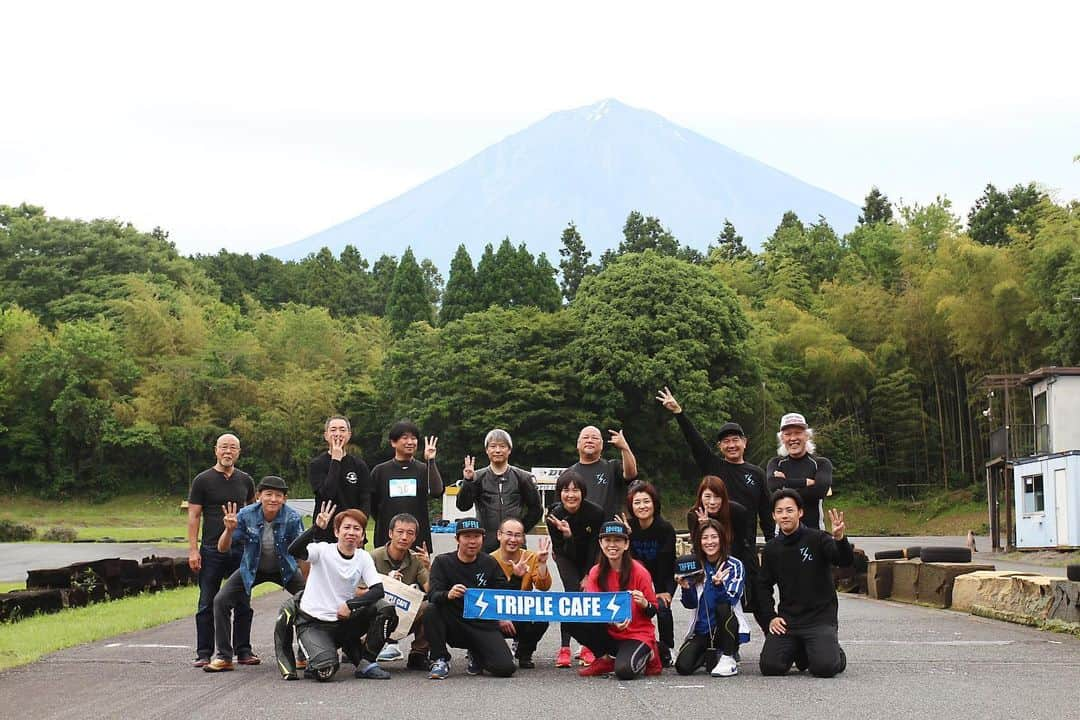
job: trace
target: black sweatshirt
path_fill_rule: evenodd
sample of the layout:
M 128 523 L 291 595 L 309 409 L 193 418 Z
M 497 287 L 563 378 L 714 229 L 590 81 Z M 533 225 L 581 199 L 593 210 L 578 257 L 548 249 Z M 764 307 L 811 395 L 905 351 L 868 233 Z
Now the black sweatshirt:
M 787 488 L 796 490 L 802 496 L 804 513 L 802 523 L 807 527 L 823 530 L 822 503 L 833 483 L 833 467 L 827 458 L 806 453 L 799 458 L 780 456 L 773 458 L 768 464 L 766 472 L 767 489 L 770 495 L 778 489 Z M 814 484 L 808 487 L 806 483 L 807 478 L 814 479 Z M 784 474 L 783 478 L 774 476 L 778 470 Z
M 674 527 L 662 517 L 655 517 L 649 528 L 643 530 L 637 517 L 630 517 L 631 528 L 630 541 L 632 556 L 644 565 L 652 577 L 654 589 L 658 593 L 674 593 L 675 584 L 674 575 L 676 537 Z
M 681 412 L 675 415 L 678 424 L 684 435 L 698 468 L 703 475 L 715 475 L 723 480 L 731 500 L 742 504 L 746 509 L 755 512 L 760 524 L 762 535 L 766 541 L 772 537 L 775 531 L 769 492 L 766 485 L 765 470 L 751 463 L 734 464 L 728 461 L 720 455 L 712 451 L 685 413 Z M 755 546 L 757 528 L 752 516 L 747 529 L 749 546 Z
M 510 583 L 496 560 L 482 551 L 472 563 L 465 563 L 460 560 L 456 550 L 435 556 L 430 573 L 428 601 L 435 604 L 451 606 L 457 615 L 464 614 L 464 598 L 453 600 L 448 598 L 448 592 L 454 585 L 459 584 L 472 588 L 521 589 L 519 584 L 516 588 Z M 469 622 L 493 623 L 494 621 L 473 620 Z
M 368 466 L 362 459 L 347 454 L 339 461 L 332 460 L 330 453 L 326 451 L 311 460 L 309 464 L 309 481 L 315 496 L 315 506 L 313 514 L 317 515 L 324 501 L 332 501 L 336 507 L 335 514 L 346 509 L 361 509 L 370 519 L 372 483 Z M 316 530 L 316 540 L 334 542 L 333 527 L 333 517 L 325 530 Z
M 587 500 L 582 500 L 580 509 L 574 514 L 568 513 L 560 501 L 550 508 L 549 513 L 559 519 L 568 521 L 571 531 L 571 537 L 567 538 L 549 522 L 547 523 L 553 551 L 556 558 L 568 559 L 577 569 L 583 580 L 596 561 L 599 551 L 599 532 L 606 519 L 603 509 L 599 505 Z
M 762 553 L 762 563 L 758 578 L 758 617 L 765 625 L 778 615 L 784 619 L 789 628 L 804 628 L 827 624 L 836 627 L 838 603 L 831 566 L 847 567 L 854 563 L 853 549 L 847 538 L 836 542 L 830 533 L 800 525 L 790 536 L 779 532 L 777 537 L 767 543 Z M 779 611 L 774 611 L 773 584 L 778 585 L 780 592 Z

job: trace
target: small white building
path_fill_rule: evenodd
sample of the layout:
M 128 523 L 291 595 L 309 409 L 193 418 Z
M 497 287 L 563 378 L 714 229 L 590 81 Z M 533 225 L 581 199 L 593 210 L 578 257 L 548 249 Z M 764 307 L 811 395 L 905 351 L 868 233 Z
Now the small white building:
M 1012 460 L 1016 525 L 1016 546 L 1021 549 L 1056 548 L 1080 548 L 1080 367 L 1048 367 L 1024 375 L 1022 383 L 1030 387 L 1032 395 L 1033 455 Z

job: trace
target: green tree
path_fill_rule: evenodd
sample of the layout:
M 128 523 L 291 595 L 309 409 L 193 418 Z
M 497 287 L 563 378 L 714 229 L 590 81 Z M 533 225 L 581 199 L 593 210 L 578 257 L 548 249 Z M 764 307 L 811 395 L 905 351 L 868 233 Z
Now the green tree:
M 601 427 L 624 427 L 636 452 L 654 468 L 685 466 L 685 455 L 670 417 L 653 400 L 658 387 L 670 385 L 704 423 L 738 414 L 752 403 L 758 378 L 748 345 L 750 326 L 733 292 L 709 269 L 651 251 L 623 256 L 598 275 L 585 280 L 568 312 L 579 331 L 568 351 L 581 388 L 580 402 L 594 412 L 593 421 Z
M 1045 196 L 1032 182 L 1027 185 L 1017 185 L 1004 194 L 992 184 L 987 185 L 982 196 L 976 200 L 968 215 L 968 233 L 977 242 L 984 245 L 1002 246 L 1010 243 L 1009 229 L 1012 228 L 1028 237 L 1034 235 L 1034 209 Z
M 460 319 L 467 313 L 483 309 L 477 306 L 475 295 L 476 273 L 470 256 L 464 244 L 460 244 L 451 262 L 449 273 L 442 304 L 440 310 L 440 324 L 444 325 L 451 321 Z
M 717 238 L 716 257 L 721 260 L 726 261 L 749 258 L 752 254 L 745 245 L 743 237 L 737 233 L 735 227 L 731 221 L 725 218 L 723 229 Z
M 386 316 L 395 334 L 400 336 L 411 323 L 420 321 L 431 323 L 433 318 L 432 306 L 429 299 L 428 288 L 421 270 L 410 247 L 404 253 L 395 273 L 394 278 L 386 304 Z
M 893 222 L 893 210 L 887 196 L 874 185 L 865 199 L 861 214 L 858 218 L 859 225 L 872 225 Z
M 595 272 L 595 266 L 590 264 L 591 254 L 586 248 L 585 243 L 572 220 L 564 230 L 561 237 L 560 259 L 559 266 L 561 273 L 561 292 L 567 303 L 572 302 L 584 277 Z

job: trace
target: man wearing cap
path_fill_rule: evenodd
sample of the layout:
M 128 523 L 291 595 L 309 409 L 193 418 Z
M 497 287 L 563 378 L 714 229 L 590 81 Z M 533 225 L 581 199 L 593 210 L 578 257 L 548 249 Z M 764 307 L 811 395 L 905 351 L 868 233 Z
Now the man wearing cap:
M 484 444 L 490 464 L 478 470 L 474 469 L 474 458 L 467 455 L 464 460 L 463 479 L 456 500 L 457 510 L 466 512 L 475 506 L 475 512 L 485 530 L 484 552 L 491 552 L 500 546 L 496 537 L 502 522 L 509 517 L 521 521 L 527 531 L 535 526 L 542 514 L 542 504 L 532 474 L 508 463 L 512 449 L 512 439 L 505 430 L 496 428 L 487 433 Z
M 815 529 L 824 530 L 822 505 L 833 484 L 833 466 L 827 458 L 814 455 L 815 448 L 813 431 L 808 425 L 803 415 L 798 413 L 787 413 L 782 417 L 778 434 L 778 456 L 770 460 L 766 469 L 767 488 L 771 496 L 778 489 L 788 488 L 797 491 L 803 500 L 803 511 L 802 524 Z
M 747 445 L 746 434 L 738 423 L 728 422 L 721 426 L 717 434 L 716 445 L 719 454 L 711 450 L 668 388 L 664 387 L 655 398 L 668 410 L 673 413 L 702 475 L 715 475 L 723 480 L 731 501 L 739 504 L 751 513 L 756 513 L 764 540 L 771 538 L 775 531 L 765 479 L 765 472 L 758 466 L 745 461 L 744 456 Z M 748 546 L 752 549 L 756 544 L 758 522 L 751 515 L 746 527 Z
M 498 563 L 489 555 L 482 552 L 485 530 L 476 518 L 458 519 L 456 530 L 457 550 L 437 556 L 432 564 L 430 576 L 429 608 L 424 617 L 424 627 L 429 644 L 432 663 L 430 674 L 431 679 L 445 679 L 449 674 L 450 655 L 447 645 L 469 649 L 469 674 L 478 674 L 484 669 L 497 677 L 510 677 L 517 669 L 501 630 L 509 623 L 476 619 L 464 620 L 464 596 L 467 588 L 488 588 L 511 589 Z
M 588 499 L 603 509 L 605 519 L 610 519 L 623 509 L 629 484 L 638 478 L 638 470 L 635 457 L 622 431 L 609 430 L 609 442 L 620 451 L 621 459 L 611 461 L 601 458 L 604 442 L 600 429 L 594 426 L 587 426 L 580 431 L 577 442 L 579 461 L 567 469 L 577 473 L 586 483 Z
M 289 545 L 304 532 L 301 516 L 297 511 L 286 505 L 287 485 L 279 476 L 266 476 L 259 481 L 256 502 L 237 511 L 237 503 L 229 502 L 222 508 L 224 528 L 218 540 L 217 549 L 222 554 L 228 554 L 235 540 L 243 545 L 240 567 L 227 580 L 214 600 L 214 617 L 217 651 L 216 658 L 202 669 L 208 672 L 233 671 L 232 616 L 235 608 L 242 606 L 249 609 L 252 589 L 257 585 L 266 582 L 276 583 L 293 594 L 303 589 L 304 583 L 296 561 L 288 552 Z
M 346 452 L 346 448 L 351 438 L 351 426 L 347 418 L 341 415 L 334 415 L 327 420 L 324 427 L 324 438 L 329 448 L 309 462 L 309 482 L 314 492 L 316 508 L 321 507 L 325 501 L 331 501 L 339 512 L 349 508 L 359 509 L 370 517 L 372 484 L 369 467 L 361 458 Z M 316 541 L 336 542 L 330 528 L 326 530 L 316 530 Z
M 203 667 L 210 663 L 215 643 L 214 616 L 214 601 L 224 579 L 239 568 L 241 553 L 238 547 L 227 553 L 218 552 L 217 546 L 223 527 L 223 508 L 230 502 L 241 507 L 253 502 L 255 488 L 251 476 L 234 466 L 242 450 L 237 436 L 227 433 L 218 437 L 215 444 L 216 464 L 193 478 L 188 499 L 187 537 L 189 548 L 189 566 L 193 572 L 198 573 L 199 597 L 195 619 L 197 635 L 197 657 L 193 666 Z M 257 663 L 258 659 L 251 654 L 250 633 L 252 614 L 250 607 L 244 605 L 236 607 L 233 642 L 240 664 Z M 200 519 L 202 524 L 202 539 L 198 542 Z

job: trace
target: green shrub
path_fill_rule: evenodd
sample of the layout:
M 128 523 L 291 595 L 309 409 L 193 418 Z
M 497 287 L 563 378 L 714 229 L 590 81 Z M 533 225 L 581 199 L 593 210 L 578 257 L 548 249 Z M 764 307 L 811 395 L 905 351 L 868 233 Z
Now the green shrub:
M 15 542 L 33 540 L 36 534 L 36 529 L 30 525 L 9 520 L 0 519 L 0 541 L 5 542 Z
M 74 542 L 77 538 L 77 532 L 75 529 L 66 527 L 51 527 L 42 534 L 42 540 L 54 542 L 65 542 L 69 543 Z

